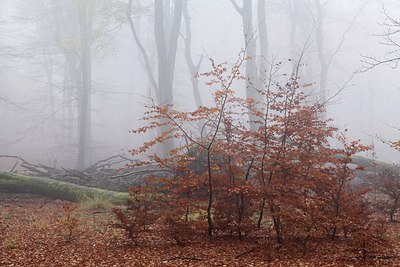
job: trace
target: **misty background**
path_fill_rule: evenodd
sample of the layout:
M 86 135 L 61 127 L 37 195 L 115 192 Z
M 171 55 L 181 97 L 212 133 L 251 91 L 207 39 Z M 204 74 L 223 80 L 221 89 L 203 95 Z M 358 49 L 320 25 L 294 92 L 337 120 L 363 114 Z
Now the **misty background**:
M 316 99 L 324 101 L 334 96 L 327 106 L 326 116 L 334 120 L 333 124 L 342 130 L 348 129 L 349 137 L 362 140 L 365 145 L 373 145 L 378 161 L 399 162 L 400 156 L 374 136 L 389 140 L 398 140 L 400 91 L 399 87 L 400 75 L 393 65 L 382 65 L 365 72 L 365 56 L 384 57 L 392 48 L 384 44 L 383 36 L 387 31 L 384 10 L 393 15 L 400 14 L 400 2 L 396 0 L 236 0 L 168 0 L 162 1 L 72 0 L 0 0 L 0 155 L 18 155 L 28 161 L 58 167 L 83 168 L 101 159 L 118 154 L 129 155 L 129 149 L 140 145 L 149 137 L 133 135 L 130 131 L 144 124 L 141 118 L 151 97 L 163 105 L 171 101 L 178 109 L 193 110 L 197 105 L 210 103 L 212 89 L 201 79 L 197 83 L 199 95 L 195 94 L 193 78 L 196 72 L 208 72 L 211 68 L 208 56 L 218 61 L 234 63 L 240 50 L 255 48 L 252 60 L 267 70 L 274 62 L 296 60 L 303 54 L 300 78 L 313 84 Z M 156 11 L 156 4 L 162 4 L 165 48 L 172 58 L 173 42 L 176 37 L 175 63 L 160 61 L 160 32 L 154 29 L 160 15 Z M 170 81 L 172 86 L 172 95 L 160 96 Z M 236 90 L 245 98 L 246 86 L 244 81 Z M 173 72 L 173 79 L 164 83 L 160 76 Z M 148 72 L 149 67 L 157 84 L 155 89 Z M 5 160 L 0 162 L 0 168 L 9 168 Z M 373 157 L 371 150 L 363 156 Z M 251 24 L 245 18 L 251 14 Z

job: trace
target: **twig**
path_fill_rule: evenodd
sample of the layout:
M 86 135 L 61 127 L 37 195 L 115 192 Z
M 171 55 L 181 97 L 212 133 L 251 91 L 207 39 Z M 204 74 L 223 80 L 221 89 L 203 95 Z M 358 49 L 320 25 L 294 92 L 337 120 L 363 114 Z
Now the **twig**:
M 392 259 L 396 259 L 400 258 L 400 256 L 398 255 L 375 255 L 377 256 L 369 255 L 371 256 L 367 256 L 366 258 L 375 259 L 388 260 Z M 362 259 L 362 256 L 355 256 L 357 257 L 353 257 L 359 260 Z
M 199 261 L 203 261 L 204 259 L 196 257 L 197 256 L 174 256 L 176 257 L 172 257 L 167 260 L 167 261 L 178 260 L 176 259 L 185 260 Z
M 14 171 L 18 164 L 19 163 L 18 160 L 17 160 L 14 165 L 10 171 L 11 173 L 14 172 Z
M 115 178 L 126 177 L 131 175 L 140 174 L 151 172 L 168 172 L 170 173 L 174 171 L 162 169 L 157 169 L 155 170 L 144 170 L 134 171 L 126 173 L 119 175 L 111 176 L 108 178 Z
M 120 158 L 125 161 L 127 161 L 131 163 L 133 162 L 133 160 L 126 157 L 122 155 L 115 155 L 110 157 L 106 159 L 104 159 L 99 161 L 87 168 L 87 170 L 98 168 L 101 168 L 108 165 L 109 166 L 115 164 L 120 163 L 123 161 L 117 162 L 111 162 L 107 163 L 108 161 L 116 158 Z M 107 164 L 99 165 L 99 164 L 101 163 L 105 163 Z
M 233 258 L 236 259 L 237 259 L 243 256 L 253 252 L 258 248 L 261 246 L 259 245 L 254 247 L 253 247 L 238 254 Z

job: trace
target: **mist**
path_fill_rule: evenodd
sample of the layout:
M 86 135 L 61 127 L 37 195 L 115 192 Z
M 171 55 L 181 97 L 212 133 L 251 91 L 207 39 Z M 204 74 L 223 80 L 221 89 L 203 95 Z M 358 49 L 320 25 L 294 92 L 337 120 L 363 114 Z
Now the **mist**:
M 400 0 L 0 0 L 0 266 L 399 266 L 400 230 L 400 74 Z
M 194 92 L 192 80 L 196 73 L 208 72 L 211 68 L 209 57 L 218 62 L 234 63 L 241 48 L 249 51 L 253 42 L 256 48 L 253 61 L 264 62 L 261 67 L 267 71 L 274 63 L 290 59 L 297 62 L 302 53 L 301 79 L 312 84 L 316 102 L 330 99 L 326 105 L 326 117 L 334 119 L 331 123 L 343 131 L 347 129 L 350 138 L 359 139 L 366 145 L 372 145 L 377 159 L 391 163 L 399 162 L 400 155 L 380 140 L 398 140 L 398 104 L 400 100 L 398 69 L 387 63 L 367 70 L 366 57 L 383 57 L 393 48 L 383 44 L 389 26 L 385 25 L 385 10 L 390 14 L 396 15 L 400 8 L 398 1 L 348 1 L 344 0 L 322 1 L 320 14 L 315 1 L 265 1 L 265 18 L 258 18 L 259 10 L 255 3 L 252 8 L 253 21 L 248 25 L 231 1 L 185 1 L 183 11 L 190 20 L 190 26 L 182 15 L 175 22 L 173 16 L 165 18 L 165 39 L 168 61 L 160 62 L 161 47 L 157 47 L 157 33 L 155 29 L 155 7 L 152 1 L 134 1 L 130 3 L 130 18 L 137 36 L 135 40 L 126 12 L 130 1 L 94 1 L 88 7 L 78 1 L 16 0 L 1 1 L 0 28 L 1 39 L 0 48 L 1 65 L 0 82 L 0 154 L 18 156 L 28 161 L 56 167 L 84 168 L 102 159 L 115 155 L 130 155 L 130 150 L 149 140 L 152 136 L 131 134 L 130 130 L 143 126 L 146 122 L 141 120 L 151 99 L 158 104 L 172 104 L 179 110 L 194 110 L 200 99 L 202 105 L 212 104 L 211 89 L 202 79 L 197 80 L 198 92 L 197 100 Z M 190 57 L 195 68 L 189 66 L 185 54 L 189 32 L 191 36 Z M 164 86 L 170 83 L 172 90 L 161 100 L 151 82 L 151 75 L 156 82 L 159 96 L 166 92 Z M 246 83 L 235 86 L 238 95 L 246 97 Z M 9 170 L 11 164 L 8 159 L 0 159 L 2 170 Z M 160 79 L 163 71 L 173 74 L 170 78 Z M 265 38 L 265 47 L 260 49 L 259 41 Z M 362 155 L 371 158 L 373 153 L 369 151 Z M 321 56 L 328 66 L 321 66 Z M 88 92 L 80 93 L 86 85 Z M 147 57 L 148 67 L 145 61 L 143 51 Z M 266 37 L 259 34 L 263 30 Z

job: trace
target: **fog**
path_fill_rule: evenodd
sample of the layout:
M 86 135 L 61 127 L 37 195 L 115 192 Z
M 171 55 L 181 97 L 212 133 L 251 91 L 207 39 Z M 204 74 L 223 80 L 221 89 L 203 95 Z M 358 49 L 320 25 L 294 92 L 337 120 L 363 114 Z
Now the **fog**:
M 144 125 L 142 118 L 151 97 L 160 104 L 173 103 L 176 108 L 183 110 L 194 110 L 197 104 L 193 91 L 192 77 L 196 74 L 189 69 L 185 56 L 185 42 L 191 32 L 190 56 L 195 65 L 202 59 L 197 72 L 206 72 L 212 69 L 207 56 L 219 62 L 234 63 L 241 49 L 250 50 L 252 42 L 256 47 L 253 61 L 266 61 L 261 66 L 268 68 L 275 62 L 290 59 L 296 62 L 303 52 L 301 78 L 313 84 L 316 101 L 328 100 L 326 117 L 333 119 L 333 124 L 341 130 L 348 129 L 350 138 L 359 139 L 366 145 L 373 145 L 378 160 L 399 163 L 400 155 L 381 140 L 398 140 L 400 91 L 399 86 L 400 76 L 394 62 L 371 67 L 369 57 L 384 58 L 397 47 L 388 45 L 385 36 L 389 30 L 387 15 L 397 19 L 400 9 L 400 2 L 396 0 L 265 0 L 265 18 L 259 18 L 259 1 L 242 0 L 183 0 L 184 10 L 191 19 L 189 31 L 183 14 L 178 13 L 180 0 L 154 1 L 164 3 L 164 37 L 156 36 L 155 26 L 158 22 L 154 2 L 146 0 L 34 0 L 1 0 L 0 8 L 0 155 L 15 155 L 35 163 L 41 163 L 56 167 L 83 168 L 101 159 L 118 154 L 129 155 L 129 150 L 148 140 L 148 136 L 131 134 L 130 130 Z M 200 79 L 198 83 L 200 99 L 204 105 L 210 104 L 212 88 Z M 252 3 L 252 26 L 245 25 L 242 16 L 245 12 L 243 4 Z M 157 85 L 159 98 L 148 74 L 143 50 Z M 246 86 L 244 81 L 236 90 L 240 96 L 246 97 Z M 138 38 L 135 40 L 127 13 L 128 8 Z M 173 74 L 173 81 L 160 79 L 164 72 Z M 266 33 L 266 46 L 260 49 L 259 40 Z M 167 50 L 167 61 L 160 61 L 161 50 Z M 0 158 L 0 168 L 7 170 L 9 164 Z M 171 81 L 172 96 L 163 91 Z M 159 46 L 158 39 L 164 39 L 165 47 Z M 174 38 L 176 38 L 176 55 L 174 55 Z M 372 157 L 371 150 L 363 156 Z

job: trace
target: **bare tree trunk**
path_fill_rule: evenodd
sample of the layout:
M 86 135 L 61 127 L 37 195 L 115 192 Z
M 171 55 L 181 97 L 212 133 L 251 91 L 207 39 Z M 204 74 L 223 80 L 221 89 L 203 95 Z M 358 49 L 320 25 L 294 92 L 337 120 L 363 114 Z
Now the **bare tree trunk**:
M 51 113 L 53 114 L 55 111 L 55 107 L 56 103 L 55 102 L 55 98 L 53 82 L 53 59 L 48 49 L 43 48 L 42 53 L 42 54 L 44 65 L 47 81 L 49 91 L 50 101 Z
M 132 17 L 132 6 L 133 0 L 129 0 L 127 7 L 127 17 L 129 25 L 135 41 L 143 57 L 147 74 L 156 94 L 157 100 L 159 105 L 172 105 L 173 101 L 173 81 L 174 77 L 176 56 L 177 52 L 178 38 L 180 31 L 183 9 L 184 0 L 170 0 L 166 1 L 160 0 L 154 0 L 155 19 L 154 24 L 154 31 L 156 43 L 157 58 L 158 62 L 157 71 L 157 79 L 153 73 L 147 51 L 140 40 L 134 23 Z M 168 157 L 169 152 L 174 146 L 173 141 L 169 138 L 172 133 L 171 128 L 166 126 L 158 129 L 159 137 L 162 133 L 169 132 L 170 134 L 166 136 L 166 140 L 159 147 L 160 153 L 160 157 Z
M 289 15 L 291 23 L 290 33 L 289 38 L 290 56 L 291 60 L 293 60 L 293 69 L 295 69 L 296 65 L 295 61 L 294 60 L 297 56 L 296 55 L 297 51 L 296 46 L 296 39 L 298 28 L 298 21 L 299 23 L 298 15 L 299 11 L 297 10 L 296 9 L 297 1 L 295 0 L 289 0 Z
M 153 74 L 156 61 L 155 57 L 154 48 L 154 37 L 152 34 L 151 36 L 147 35 L 148 40 L 146 40 L 146 44 L 139 49 L 138 53 L 139 63 L 143 70 L 149 73 L 146 87 L 147 95 L 146 104 L 151 107 L 153 99 L 156 99 L 158 87 L 154 78 Z M 142 45 L 140 41 L 139 36 L 141 36 L 141 32 L 140 23 L 141 17 L 136 17 L 130 21 L 130 27 L 135 39 L 138 46 Z M 156 136 L 156 130 L 152 129 L 147 133 L 149 140 L 153 140 Z M 145 53 L 146 57 L 143 56 L 142 48 L 144 52 L 144 47 L 150 47 L 149 54 Z M 131 7 L 128 7 L 128 15 L 128 21 L 131 17 L 130 11 Z M 129 108 L 132 104 L 132 99 L 128 99 Z M 132 114 L 127 114 L 129 120 Z M 135 25 L 139 25 L 136 28 Z
M 183 0 L 175 0 L 170 6 L 165 8 L 163 0 L 155 0 L 155 28 L 154 26 L 156 41 L 158 64 L 158 88 L 159 104 L 163 106 L 166 105 L 172 105 L 173 101 L 173 84 L 178 38 L 180 31 L 183 7 Z M 160 156 L 164 158 L 168 157 L 169 152 L 174 146 L 172 139 L 166 139 L 161 148 Z M 166 126 L 160 129 L 161 132 L 168 132 L 172 134 L 170 127 Z M 171 32 L 166 31 L 170 23 L 171 27 Z M 166 18 L 171 18 L 172 23 L 166 20 Z
M 246 98 L 261 101 L 260 96 L 257 92 L 257 86 L 259 79 L 259 71 L 255 57 L 257 53 L 257 48 L 254 28 L 253 27 L 253 0 L 243 0 L 243 6 L 239 7 L 235 0 L 231 0 L 232 4 L 241 16 L 242 18 L 243 29 L 243 33 L 245 44 L 246 56 L 248 59 L 246 62 Z M 257 125 L 256 121 L 258 120 L 256 116 L 250 112 L 249 115 L 250 130 L 256 131 Z M 259 3 L 261 6 L 263 5 Z
M 307 49 L 310 41 L 309 40 L 312 34 L 313 30 L 311 27 L 312 25 L 312 14 L 309 7 L 305 1 L 306 0 L 289 0 L 289 15 L 291 23 L 291 27 L 289 40 L 290 52 L 290 57 L 292 61 L 292 73 L 300 72 L 300 76 L 304 82 L 313 82 L 311 78 L 312 74 L 312 64 L 308 64 L 300 69 L 298 67 L 298 59 L 300 54 L 304 53 L 305 49 Z
M 67 144 L 72 144 L 76 129 L 78 129 L 78 124 L 75 119 L 74 112 L 76 112 L 79 107 L 79 100 L 76 104 L 75 108 L 73 99 L 79 99 L 78 95 L 81 78 L 78 55 L 76 50 L 71 49 L 64 52 L 65 58 L 67 65 L 67 71 L 66 76 L 67 84 L 65 88 L 64 87 L 66 100 L 65 101 L 71 102 L 67 104 L 66 110 L 67 109 L 66 113 L 65 129 L 67 131 L 66 136 L 66 140 Z
M 203 103 L 200 95 L 198 83 L 198 79 L 195 78 L 195 74 L 199 72 L 201 64 L 203 58 L 202 55 L 196 65 L 192 60 L 191 45 L 192 36 L 191 29 L 191 19 L 189 15 L 188 6 L 187 7 L 188 2 L 186 0 L 184 3 L 183 15 L 185 24 L 185 33 L 186 33 L 184 38 L 185 44 L 185 56 L 186 62 L 190 72 L 193 92 L 195 102 L 197 107 L 199 107 L 203 105 Z
M 199 88 L 199 82 L 195 75 L 200 71 L 200 67 L 203 59 L 203 54 L 195 65 L 193 61 L 191 49 L 192 36 L 191 27 L 191 18 L 189 14 L 188 5 L 187 7 L 188 1 L 184 2 L 183 14 L 185 25 L 185 34 L 184 38 L 185 46 L 185 59 L 190 73 L 190 77 L 192 85 L 193 94 L 196 106 L 198 107 L 203 106 L 203 104 L 200 93 Z M 200 134 L 201 134 L 204 123 L 203 121 L 199 121 L 197 124 Z
M 321 103 L 325 103 L 328 95 L 327 87 L 328 71 L 329 66 L 325 54 L 324 49 L 324 45 L 323 28 L 324 18 L 323 9 L 321 5 L 320 0 L 314 0 L 315 5 L 317 13 L 316 27 L 315 28 L 317 44 L 317 49 L 318 57 L 320 65 L 320 90 L 319 97 L 318 101 Z
M 254 36 L 253 21 L 252 0 L 243 1 L 242 15 L 243 27 L 244 41 L 245 39 L 246 55 L 250 58 L 246 63 L 246 78 L 247 76 L 246 85 L 246 98 L 249 99 L 259 100 L 259 96 L 256 91 L 254 83 L 257 79 L 258 75 L 257 61 L 256 61 L 255 57 L 257 53 L 256 48 L 256 41 Z M 256 123 L 257 117 L 250 113 L 249 117 L 250 125 L 250 130 L 256 130 Z
M 333 52 L 327 54 L 325 50 L 324 52 L 325 47 L 324 32 L 323 28 L 324 24 L 324 7 L 330 1 L 326 1 L 322 5 L 320 0 L 314 0 L 316 11 L 317 19 L 315 23 L 315 28 L 317 44 L 317 49 L 318 57 L 320 65 L 320 94 L 319 101 L 324 104 L 327 100 L 329 95 L 328 81 L 329 75 L 329 70 L 333 59 L 338 53 L 342 47 L 345 41 L 346 36 L 350 31 L 355 23 L 358 17 L 360 16 L 368 1 L 365 1 L 360 7 L 357 12 L 353 17 L 352 20 L 346 29 L 342 32 L 340 40 Z M 322 115 L 325 116 L 325 114 Z
M 80 42 L 80 48 L 81 62 L 80 66 L 81 74 L 80 102 L 79 113 L 79 126 L 78 149 L 78 156 L 77 169 L 80 170 L 88 166 L 90 162 L 90 151 L 91 147 L 90 142 L 90 134 L 91 116 L 90 111 L 91 105 L 91 39 L 92 17 L 92 11 L 91 0 L 86 0 L 84 6 L 79 13 L 79 24 L 81 36 Z
M 260 84 L 263 88 L 265 85 L 265 76 L 267 66 L 268 56 L 268 48 L 269 50 L 268 38 L 266 9 L 266 0 L 258 0 L 258 16 L 259 38 L 260 53 L 259 68 L 259 73 L 258 75 L 261 82 Z
M 63 121 L 63 142 L 68 145 L 72 145 L 76 136 L 81 134 L 78 132 L 81 122 L 76 120 L 76 113 L 78 113 L 78 120 L 80 119 L 82 96 L 82 78 L 81 80 L 82 75 L 80 57 L 79 58 L 80 51 L 79 43 L 82 47 L 83 41 L 79 42 L 82 36 L 80 26 L 80 12 L 85 12 L 82 10 L 77 11 L 76 7 L 69 0 L 52 0 L 50 3 L 53 16 L 52 22 L 54 31 L 53 32 L 56 44 L 61 50 L 63 54 L 65 62 L 63 97 L 63 109 L 62 113 Z

